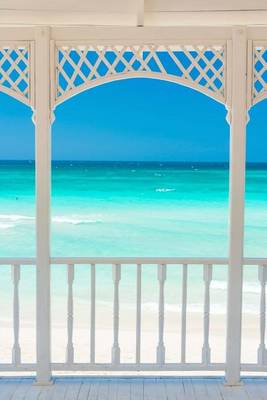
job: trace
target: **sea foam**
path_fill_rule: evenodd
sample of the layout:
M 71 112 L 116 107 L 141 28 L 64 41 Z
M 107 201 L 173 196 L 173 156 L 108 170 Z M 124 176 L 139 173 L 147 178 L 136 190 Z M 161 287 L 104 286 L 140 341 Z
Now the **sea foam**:
M 101 223 L 102 222 L 101 218 L 91 218 L 79 216 L 69 216 L 71 217 L 63 216 L 56 216 L 52 218 L 52 220 L 53 222 L 60 223 L 76 225 L 87 224 L 97 223 Z
M 5 215 L 0 215 L 0 220 L 5 220 L 15 222 L 25 220 L 32 220 L 35 218 L 31 216 L 20 215 L 12 214 L 3 214 Z
M 158 188 L 157 187 L 156 192 L 172 192 L 177 190 L 173 188 L 172 188 Z

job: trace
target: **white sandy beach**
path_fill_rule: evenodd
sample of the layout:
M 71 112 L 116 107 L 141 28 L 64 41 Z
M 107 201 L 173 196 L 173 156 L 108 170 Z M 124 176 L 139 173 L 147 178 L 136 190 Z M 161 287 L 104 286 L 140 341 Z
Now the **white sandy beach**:
M 113 337 L 112 328 L 112 309 L 108 307 L 103 307 L 97 311 L 96 320 L 96 362 L 111 362 L 111 349 Z M 156 349 L 158 337 L 158 317 L 156 312 L 143 312 L 142 319 L 141 354 L 141 362 L 156 362 Z M 74 334 L 73 338 L 75 353 L 75 362 L 89 362 L 90 354 L 90 314 L 89 309 L 87 317 L 81 312 L 74 314 Z M 187 335 L 186 362 L 200 362 L 203 339 L 203 314 L 190 312 L 187 319 Z M 181 314 L 168 311 L 165 316 L 165 330 L 166 362 L 180 362 L 181 320 Z M 135 317 L 134 313 L 122 310 L 120 317 L 120 330 L 119 339 L 121 351 L 121 362 L 135 362 Z M 242 356 L 242 362 L 256 362 L 259 339 L 259 317 L 252 314 L 245 314 L 243 320 L 243 331 Z M 211 362 L 224 362 L 225 357 L 226 329 L 226 320 L 225 315 L 211 314 L 210 323 Z M 52 317 L 52 329 L 51 333 L 52 343 L 52 362 L 65 362 L 67 335 L 66 317 L 61 311 L 61 317 L 56 320 Z M 21 322 L 20 335 L 22 362 L 35 362 L 34 350 L 35 346 L 35 327 L 30 320 Z M 11 362 L 11 351 L 13 338 L 11 321 L 3 320 L 0 323 L 0 362 Z

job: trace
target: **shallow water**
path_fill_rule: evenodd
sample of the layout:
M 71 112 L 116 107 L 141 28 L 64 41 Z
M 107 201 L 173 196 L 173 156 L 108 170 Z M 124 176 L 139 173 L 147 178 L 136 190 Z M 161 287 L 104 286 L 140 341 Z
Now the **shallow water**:
M 228 240 L 228 164 L 168 163 L 53 162 L 52 200 L 52 256 L 209 256 L 222 257 L 227 256 Z M 34 256 L 35 225 L 34 212 L 34 162 L 5 162 L 1 161 L 0 166 L 0 256 Z M 267 257 L 267 164 L 248 165 L 247 172 L 246 205 L 245 256 Z M 199 299 L 203 289 L 202 269 L 196 267 L 190 274 L 192 288 L 192 308 L 199 308 Z M 225 297 L 226 283 L 226 269 L 219 267 L 215 270 L 213 287 L 217 294 L 217 313 L 221 303 L 220 299 Z M 244 289 L 249 295 L 248 305 L 254 303 L 254 298 L 259 292 L 256 270 L 250 269 L 246 274 Z M 101 282 L 100 296 L 103 301 L 108 301 L 106 293 L 111 281 L 111 271 L 105 265 L 98 269 L 98 278 Z M 128 267 L 123 273 L 125 284 L 121 287 L 128 295 L 128 301 L 131 305 L 135 295 L 132 287 L 135 280 L 135 269 Z M 171 282 L 169 303 L 175 302 L 178 291 L 177 287 L 181 271 L 169 268 L 168 276 Z M 77 277 L 80 283 L 81 298 L 88 284 L 89 277 L 87 268 L 80 267 Z M 147 286 L 147 304 L 154 308 L 153 296 L 156 286 L 152 284 Z M 144 279 L 148 282 L 156 281 L 156 268 L 146 268 Z M 63 271 L 55 271 L 53 275 L 58 293 L 63 277 Z M 28 286 L 35 284 L 31 277 L 33 272 L 29 270 Z M 4 292 L 6 286 L 0 279 L 0 287 Z

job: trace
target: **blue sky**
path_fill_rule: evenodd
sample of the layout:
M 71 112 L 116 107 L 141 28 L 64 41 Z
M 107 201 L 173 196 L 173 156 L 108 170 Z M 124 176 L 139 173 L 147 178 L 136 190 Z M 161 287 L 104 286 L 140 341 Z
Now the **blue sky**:
M 87 91 L 65 102 L 56 109 L 56 121 L 53 126 L 53 159 L 70 160 L 125 160 L 221 161 L 228 161 L 229 127 L 225 120 L 226 112 L 224 106 L 197 92 L 173 83 L 149 79 L 131 79 L 106 84 Z M 34 159 L 34 129 L 31 119 L 32 112 L 29 108 L 4 94 L 0 94 L 0 144 L 0 159 Z M 250 121 L 248 126 L 247 153 L 248 161 L 267 162 L 267 101 L 263 101 L 250 111 Z

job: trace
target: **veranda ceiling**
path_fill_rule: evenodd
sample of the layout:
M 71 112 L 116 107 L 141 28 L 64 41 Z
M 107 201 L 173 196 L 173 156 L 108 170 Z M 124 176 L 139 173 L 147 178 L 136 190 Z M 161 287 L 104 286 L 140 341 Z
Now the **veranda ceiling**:
M 266 24 L 267 18 L 267 0 L 0 0 L 0 24 L 15 25 L 47 24 L 74 25 L 80 24 L 91 25 L 128 25 L 132 26 L 141 25 L 166 26 L 189 25 L 226 25 L 239 24 L 262 25 Z

